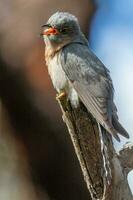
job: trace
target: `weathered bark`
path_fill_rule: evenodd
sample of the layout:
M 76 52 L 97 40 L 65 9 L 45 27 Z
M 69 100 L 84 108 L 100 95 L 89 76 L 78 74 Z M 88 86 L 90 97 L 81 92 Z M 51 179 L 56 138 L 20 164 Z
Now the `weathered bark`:
M 133 147 L 130 143 L 130 148 L 126 148 L 121 151 L 118 156 L 113 146 L 112 138 L 110 134 L 106 133 L 106 131 L 98 125 L 95 119 L 90 115 L 82 104 L 76 109 L 72 108 L 69 102 L 65 98 L 58 101 L 60 105 L 63 115 L 63 119 L 66 124 L 79 161 L 87 187 L 91 195 L 92 199 L 97 200 L 129 200 L 133 199 L 127 180 L 127 174 L 133 167 L 133 163 L 131 152 L 133 151 Z M 127 154 L 131 157 L 127 158 L 130 160 L 125 160 L 125 154 Z

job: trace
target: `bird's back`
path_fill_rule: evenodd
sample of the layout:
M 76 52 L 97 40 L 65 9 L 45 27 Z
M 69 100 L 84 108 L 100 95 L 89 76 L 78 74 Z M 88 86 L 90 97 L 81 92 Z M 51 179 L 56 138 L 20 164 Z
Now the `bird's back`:
M 78 42 L 76 43 L 72 43 L 63 48 L 62 53 L 61 59 L 61 63 L 62 67 L 68 78 L 72 83 L 73 86 L 77 92 L 81 100 L 84 104 L 88 110 L 100 124 L 106 128 L 106 130 L 116 136 L 118 132 L 118 128 L 117 131 L 112 123 L 113 116 L 117 116 L 115 107 L 113 102 L 113 98 L 114 92 L 112 81 L 110 77 L 109 71 L 100 60 L 96 57 L 92 51 L 90 51 L 87 45 Z

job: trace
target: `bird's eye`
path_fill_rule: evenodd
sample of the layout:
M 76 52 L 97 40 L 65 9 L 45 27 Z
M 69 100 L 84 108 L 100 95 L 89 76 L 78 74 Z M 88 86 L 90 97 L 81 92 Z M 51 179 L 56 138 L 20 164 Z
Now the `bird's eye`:
M 66 28 L 64 28 L 59 31 L 64 34 L 68 32 L 66 31 L 69 29 Z

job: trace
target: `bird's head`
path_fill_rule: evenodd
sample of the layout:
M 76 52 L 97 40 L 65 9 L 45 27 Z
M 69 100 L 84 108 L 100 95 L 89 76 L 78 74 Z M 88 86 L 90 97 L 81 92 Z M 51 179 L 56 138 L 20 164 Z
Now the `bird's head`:
M 80 27 L 78 21 L 76 17 L 66 12 L 57 12 L 51 16 L 45 25 L 42 26 L 44 29 L 42 33 L 40 34 L 43 36 L 46 46 L 52 44 L 57 45 L 61 45 L 62 47 L 67 44 L 72 42 L 80 33 Z

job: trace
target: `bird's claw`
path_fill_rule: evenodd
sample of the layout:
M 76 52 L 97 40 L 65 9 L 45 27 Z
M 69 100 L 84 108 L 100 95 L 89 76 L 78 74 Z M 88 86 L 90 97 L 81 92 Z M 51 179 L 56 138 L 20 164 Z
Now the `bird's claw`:
M 65 92 L 62 92 L 56 95 L 56 100 L 60 100 L 67 95 L 66 94 Z

